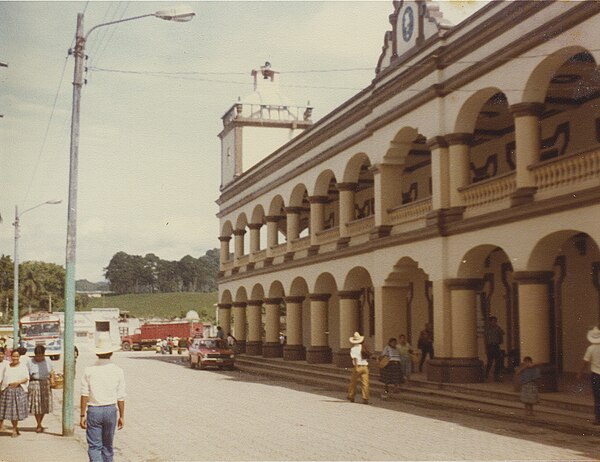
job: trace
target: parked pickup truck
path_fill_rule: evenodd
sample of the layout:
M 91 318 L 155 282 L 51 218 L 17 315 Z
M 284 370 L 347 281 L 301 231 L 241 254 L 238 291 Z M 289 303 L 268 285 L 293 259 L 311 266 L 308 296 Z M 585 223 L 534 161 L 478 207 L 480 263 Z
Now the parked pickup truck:
M 194 338 L 189 349 L 189 354 L 190 366 L 193 368 L 205 369 L 207 367 L 216 367 L 220 369 L 225 368 L 234 369 L 235 356 L 233 351 L 228 345 L 226 341 L 218 338 Z

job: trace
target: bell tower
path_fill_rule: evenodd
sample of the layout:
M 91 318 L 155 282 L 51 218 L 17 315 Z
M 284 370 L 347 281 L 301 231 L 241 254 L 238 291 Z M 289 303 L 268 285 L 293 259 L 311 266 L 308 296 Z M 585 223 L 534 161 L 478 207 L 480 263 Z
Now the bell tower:
M 233 182 L 240 176 L 311 125 L 312 107 L 295 105 L 282 95 L 279 86 L 279 72 L 271 68 L 271 64 L 267 61 L 262 67 L 252 70 L 251 75 L 253 79 L 253 92 L 232 105 L 222 118 L 224 128 L 218 135 L 221 141 L 221 189 Z

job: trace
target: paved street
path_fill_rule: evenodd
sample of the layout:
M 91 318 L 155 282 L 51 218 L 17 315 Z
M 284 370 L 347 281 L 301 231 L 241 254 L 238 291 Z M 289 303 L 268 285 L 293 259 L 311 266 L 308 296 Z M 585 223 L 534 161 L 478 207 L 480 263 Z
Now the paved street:
M 150 352 L 119 352 L 114 359 L 125 369 L 128 391 L 125 429 L 116 434 L 117 461 L 281 460 L 593 460 L 600 456 L 599 437 L 565 435 L 550 430 L 474 416 L 456 415 L 449 411 L 423 408 L 394 401 L 383 403 L 375 398 L 370 406 L 348 403 L 340 392 L 267 379 L 239 372 L 199 371 L 182 366 L 177 355 L 163 356 Z M 46 435 L 27 434 L 27 439 L 44 438 L 50 452 L 38 460 L 58 460 L 51 455 L 61 454 L 64 461 L 85 460 L 83 430 L 76 429 L 76 439 L 64 439 L 52 433 L 60 433 L 58 419 L 54 418 L 58 427 Z M 5 447 L 10 446 L 9 454 L 15 454 L 15 445 L 28 443 L 24 436 L 15 440 L 2 437 L 0 441 L 0 460 L 33 460 L 38 456 L 24 447 L 20 458 L 3 455 Z M 92 360 L 92 355 L 83 353 L 78 364 L 78 377 L 84 365 Z

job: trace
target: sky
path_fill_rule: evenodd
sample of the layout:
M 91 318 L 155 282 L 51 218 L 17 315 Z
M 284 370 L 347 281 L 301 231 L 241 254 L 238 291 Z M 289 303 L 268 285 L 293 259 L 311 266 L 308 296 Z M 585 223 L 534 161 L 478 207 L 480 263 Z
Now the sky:
M 236 100 L 252 92 L 251 70 L 268 61 L 280 72 L 281 92 L 298 105 L 312 104 L 315 122 L 371 83 L 393 8 L 392 1 L 230 1 L 186 2 L 198 15 L 189 23 L 168 22 L 151 17 L 96 29 L 86 43 L 87 84 L 82 91 L 78 181 L 76 278 L 99 282 L 112 256 L 119 251 L 140 255 L 152 253 L 169 260 L 178 260 L 187 254 L 197 257 L 218 246 L 219 226 L 215 201 L 219 195 L 221 118 Z M 65 265 L 70 131 L 74 59 L 66 54 L 74 41 L 77 13 L 85 12 L 84 31 L 100 23 L 147 14 L 182 2 L 42 2 L 0 1 L 0 61 L 9 65 L 0 69 L 0 198 L 0 253 L 14 257 L 14 229 L 15 205 L 20 209 L 19 261 L 38 260 Z M 440 1 L 444 17 L 456 25 L 486 3 L 482 1 Z M 29 209 L 50 200 L 63 200 L 60 204 Z

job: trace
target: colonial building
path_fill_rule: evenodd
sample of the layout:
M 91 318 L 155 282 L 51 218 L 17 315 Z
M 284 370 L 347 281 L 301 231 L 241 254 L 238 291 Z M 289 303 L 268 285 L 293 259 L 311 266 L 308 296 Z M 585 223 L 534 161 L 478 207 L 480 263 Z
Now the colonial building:
M 447 23 L 433 1 L 396 1 L 390 3 L 391 30 L 386 32 L 373 83 L 316 123 L 310 124 L 310 109 L 289 105 L 281 100 L 260 99 L 261 93 L 234 105 L 223 119 L 223 179 L 219 204 L 221 259 L 219 290 L 220 321 L 226 331 L 231 326 L 249 354 L 348 365 L 348 339 L 355 330 L 364 334 L 373 349 L 380 351 L 390 338 L 405 334 L 414 346 L 425 323 L 433 323 L 435 359 L 428 362 L 427 375 L 431 381 L 473 382 L 482 380 L 482 360 L 486 360 L 483 333 L 488 316 L 495 315 L 506 334 L 502 348 L 516 357 L 530 356 L 544 366 L 546 390 L 555 389 L 557 375 L 576 371 L 586 346 L 586 331 L 600 320 L 600 286 L 600 98 L 600 2 L 526 1 L 493 1 L 456 27 Z M 259 137 L 245 144 L 247 130 L 277 131 L 286 144 L 257 152 L 246 151 Z M 268 84 L 276 74 L 267 65 L 253 74 Z M 280 323 L 285 320 L 287 344 L 279 344 Z

